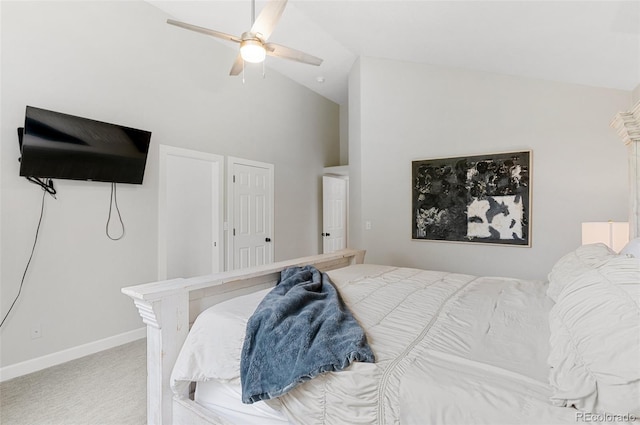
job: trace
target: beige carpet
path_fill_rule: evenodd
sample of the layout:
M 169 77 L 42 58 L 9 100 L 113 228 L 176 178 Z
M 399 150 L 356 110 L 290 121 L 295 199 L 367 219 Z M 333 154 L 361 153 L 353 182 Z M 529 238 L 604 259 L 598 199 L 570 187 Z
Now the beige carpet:
M 141 425 L 146 423 L 146 340 L 143 339 L 31 374 L 0 383 L 0 424 L 5 425 L 41 425 L 48 424 L 71 425 Z

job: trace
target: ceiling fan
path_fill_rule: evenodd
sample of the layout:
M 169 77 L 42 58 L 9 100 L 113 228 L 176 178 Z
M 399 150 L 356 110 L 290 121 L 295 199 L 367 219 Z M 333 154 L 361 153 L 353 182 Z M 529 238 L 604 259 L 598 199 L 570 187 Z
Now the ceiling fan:
M 269 0 L 256 19 L 255 14 L 255 0 L 251 1 L 251 29 L 238 37 L 225 33 L 202 27 L 168 19 L 166 23 L 183 28 L 240 44 L 240 51 L 230 70 L 230 76 L 236 76 L 243 70 L 244 62 L 259 63 L 265 60 L 266 55 L 292 60 L 303 63 L 318 66 L 322 63 L 322 59 L 297 50 L 274 43 L 268 43 L 267 40 L 273 31 L 285 8 L 288 0 Z

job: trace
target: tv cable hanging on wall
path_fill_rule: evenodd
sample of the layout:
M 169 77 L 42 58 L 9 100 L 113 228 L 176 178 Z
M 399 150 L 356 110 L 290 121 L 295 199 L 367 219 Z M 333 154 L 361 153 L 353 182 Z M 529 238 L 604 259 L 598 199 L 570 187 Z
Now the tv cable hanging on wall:
M 53 182 L 50 178 L 45 180 L 33 177 L 26 177 L 29 181 L 40 186 L 43 190 L 43 194 L 41 204 L 40 215 L 37 226 L 34 240 L 30 254 L 24 271 L 20 283 L 18 292 L 9 309 L 3 318 L 0 324 L 0 328 L 3 326 L 17 302 L 21 294 L 27 273 L 33 257 L 38 240 L 39 233 L 44 214 L 45 200 L 47 194 L 51 195 L 56 200 L 56 191 L 53 184 Z
M 111 185 L 111 192 L 109 209 L 108 218 L 105 227 L 105 231 L 108 238 L 114 241 L 117 241 L 123 238 L 125 234 L 125 228 L 120 211 L 118 206 L 117 199 L 117 192 L 116 183 L 112 182 Z M 109 223 L 111 222 L 112 212 L 112 208 L 114 205 L 118 215 L 118 217 L 122 230 L 120 236 L 114 237 L 110 234 L 109 229 Z

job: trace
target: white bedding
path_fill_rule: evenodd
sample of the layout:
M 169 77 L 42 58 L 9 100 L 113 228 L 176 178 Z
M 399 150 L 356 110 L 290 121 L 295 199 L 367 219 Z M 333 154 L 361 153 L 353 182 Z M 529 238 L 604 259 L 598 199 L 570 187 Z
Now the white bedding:
M 538 424 L 575 423 L 580 421 L 575 409 L 552 406 L 549 401 L 551 390 L 548 383 L 548 313 L 553 303 L 545 296 L 546 284 L 540 282 L 484 277 L 372 265 L 356 265 L 329 272 L 341 295 L 367 333 L 368 340 L 376 356 L 376 364 L 356 363 L 343 372 L 326 374 L 309 381 L 270 403 L 285 414 L 291 422 L 302 424 L 470 424 Z M 228 306 L 237 324 L 224 323 L 222 330 L 201 329 L 197 321 L 178 360 L 172 376 L 175 386 L 187 381 L 215 380 L 237 384 L 242 334 L 231 336 L 233 348 L 227 344 L 221 356 L 206 358 L 217 365 L 203 365 L 202 345 L 208 345 L 209 352 L 220 349 L 210 345 L 245 325 L 248 317 L 239 317 L 238 312 L 253 311 L 261 297 L 254 295 L 235 299 Z M 225 305 L 219 304 L 209 316 L 210 323 L 225 315 Z M 207 406 L 207 401 L 199 395 L 199 401 Z
M 243 404 L 241 400 L 242 392 L 240 383 L 223 383 L 213 380 L 197 383 L 194 399 L 197 403 L 215 412 L 220 417 L 231 424 L 285 425 L 290 423 L 284 415 L 271 407 L 266 402 L 259 402 L 251 404 Z

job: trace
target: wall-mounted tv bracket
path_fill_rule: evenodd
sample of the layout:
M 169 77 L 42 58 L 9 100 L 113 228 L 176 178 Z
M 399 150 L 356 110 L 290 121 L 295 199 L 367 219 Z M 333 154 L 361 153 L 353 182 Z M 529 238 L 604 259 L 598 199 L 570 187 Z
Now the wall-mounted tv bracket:
M 52 179 L 42 179 L 30 176 L 26 176 L 25 178 L 32 183 L 39 185 L 39 186 L 53 197 L 57 194 L 57 190 L 54 188 L 54 184 Z M 24 133 L 24 127 L 18 127 L 17 129 L 18 137 L 18 141 L 21 154 L 22 152 L 22 145 Z M 18 162 L 21 162 L 22 157 L 18 157 Z

